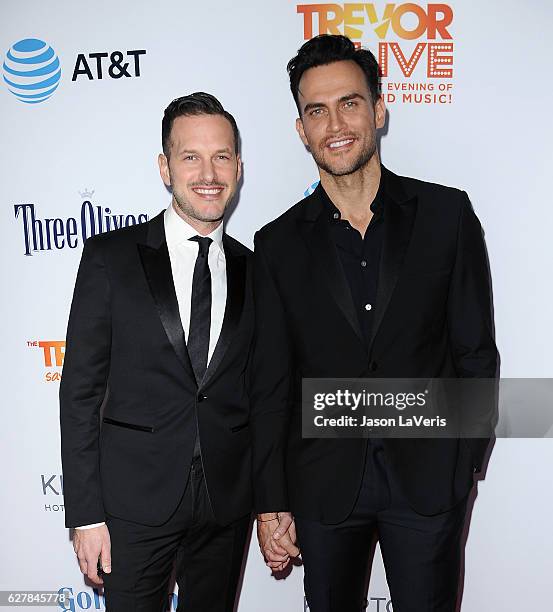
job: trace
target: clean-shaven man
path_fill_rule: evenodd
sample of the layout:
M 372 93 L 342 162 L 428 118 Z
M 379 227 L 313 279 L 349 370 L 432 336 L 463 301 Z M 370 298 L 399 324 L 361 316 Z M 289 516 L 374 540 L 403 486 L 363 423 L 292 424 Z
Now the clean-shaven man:
M 456 604 L 461 553 L 461 537 L 468 493 L 473 485 L 473 474 L 481 469 L 487 439 L 303 439 L 301 428 L 301 378 L 495 378 L 499 356 L 494 342 L 489 271 L 481 228 L 464 191 L 396 175 L 382 166 L 377 149 L 376 133 L 385 123 L 385 107 L 378 88 L 378 65 L 373 55 L 342 36 L 323 35 L 306 42 L 288 65 L 291 89 L 298 109 L 297 132 L 317 164 L 321 182 L 314 192 L 256 234 L 254 262 L 254 302 L 262 323 L 257 327 L 253 369 L 252 414 L 254 488 L 260 546 L 270 567 L 281 570 L 291 559 L 296 532 L 304 564 L 306 596 L 311 612 L 358 612 L 363 609 L 373 537 L 379 540 L 395 612 L 454 612 Z
M 251 282 L 251 252 L 224 232 L 223 218 L 241 175 L 237 123 L 214 96 L 200 92 L 173 100 L 165 111 L 162 123 L 163 153 L 159 155 L 160 175 L 172 192 L 171 206 L 147 223 L 97 236 L 86 241 L 76 282 L 67 335 L 67 347 L 60 393 L 66 526 L 75 528 L 73 543 L 82 572 L 95 582 L 103 581 L 108 611 L 165 611 L 169 579 L 175 560 L 179 597 L 178 610 L 204 612 L 233 610 L 252 505 L 249 430 L 248 365 L 253 329 Z

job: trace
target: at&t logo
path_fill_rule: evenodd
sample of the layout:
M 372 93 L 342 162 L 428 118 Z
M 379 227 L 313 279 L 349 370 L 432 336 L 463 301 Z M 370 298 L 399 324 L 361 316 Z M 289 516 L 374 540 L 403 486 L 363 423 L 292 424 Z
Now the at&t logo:
M 14 43 L 6 53 L 3 64 L 3 80 L 9 91 L 20 101 L 27 104 L 37 104 L 50 98 L 60 84 L 62 72 L 59 58 L 52 47 L 43 40 L 35 38 L 27 38 Z M 99 51 L 87 53 L 77 53 L 74 63 L 71 80 L 73 83 L 81 78 L 88 80 L 135 78 L 141 77 L 141 60 L 148 52 L 144 49 L 132 49 L 124 51 L 119 50 Z
M 20 101 L 27 104 L 36 104 L 47 100 L 55 91 L 59 85 L 61 74 L 61 68 L 59 60 L 53 48 L 40 39 L 28 38 L 15 43 L 7 52 L 3 66 L 3 78 L 10 92 Z

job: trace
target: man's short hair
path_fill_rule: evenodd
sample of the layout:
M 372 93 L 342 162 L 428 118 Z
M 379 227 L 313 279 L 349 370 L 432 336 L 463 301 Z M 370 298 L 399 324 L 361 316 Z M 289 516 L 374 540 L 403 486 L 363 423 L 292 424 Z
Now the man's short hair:
M 162 146 L 165 156 L 169 159 L 170 147 L 170 135 L 174 120 L 178 117 L 183 116 L 214 115 L 220 115 L 227 119 L 231 125 L 233 131 L 235 146 L 235 153 L 238 154 L 239 146 L 239 131 L 234 117 L 226 110 L 215 96 L 204 92 L 196 92 L 191 94 L 174 99 L 167 107 L 164 112 L 162 123 Z
M 380 98 L 379 83 L 379 66 L 374 56 L 368 49 L 356 48 L 350 39 L 342 35 L 335 35 L 323 34 L 315 37 L 306 42 L 298 51 L 297 55 L 288 62 L 287 69 L 290 80 L 290 88 L 300 115 L 301 111 L 299 103 L 299 85 L 301 78 L 305 71 L 311 68 L 336 62 L 352 60 L 363 70 L 372 99 L 373 104 Z

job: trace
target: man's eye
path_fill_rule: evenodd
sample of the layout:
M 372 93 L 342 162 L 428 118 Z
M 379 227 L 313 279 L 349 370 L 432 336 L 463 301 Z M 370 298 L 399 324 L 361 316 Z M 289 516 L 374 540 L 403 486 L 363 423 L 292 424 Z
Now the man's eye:
M 355 101 L 353 101 L 349 100 L 351 101 L 346 101 L 344 105 L 347 108 L 352 108 L 358 105 L 357 104 Z
M 231 158 L 227 155 L 220 155 L 216 157 L 219 159 L 225 160 L 229 160 Z
M 194 160 L 198 157 L 197 156 L 190 154 L 192 155 L 187 155 L 183 158 L 186 160 Z
M 318 109 L 313 109 L 310 113 L 311 116 L 316 116 L 322 114 L 323 110 L 322 108 L 316 108 Z

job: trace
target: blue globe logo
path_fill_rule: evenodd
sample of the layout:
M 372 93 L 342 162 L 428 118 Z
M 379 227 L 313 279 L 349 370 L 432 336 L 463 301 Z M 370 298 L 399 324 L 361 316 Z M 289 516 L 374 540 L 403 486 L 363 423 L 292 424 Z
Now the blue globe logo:
M 3 78 L 10 92 L 14 94 L 19 101 L 29 104 L 36 104 L 44 101 L 52 95 L 59 85 L 61 74 L 60 62 L 55 52 L 50 45 L 39 39 L 29 38 L 17 42 L 11 46 L 6 55 L 3 65 Z

